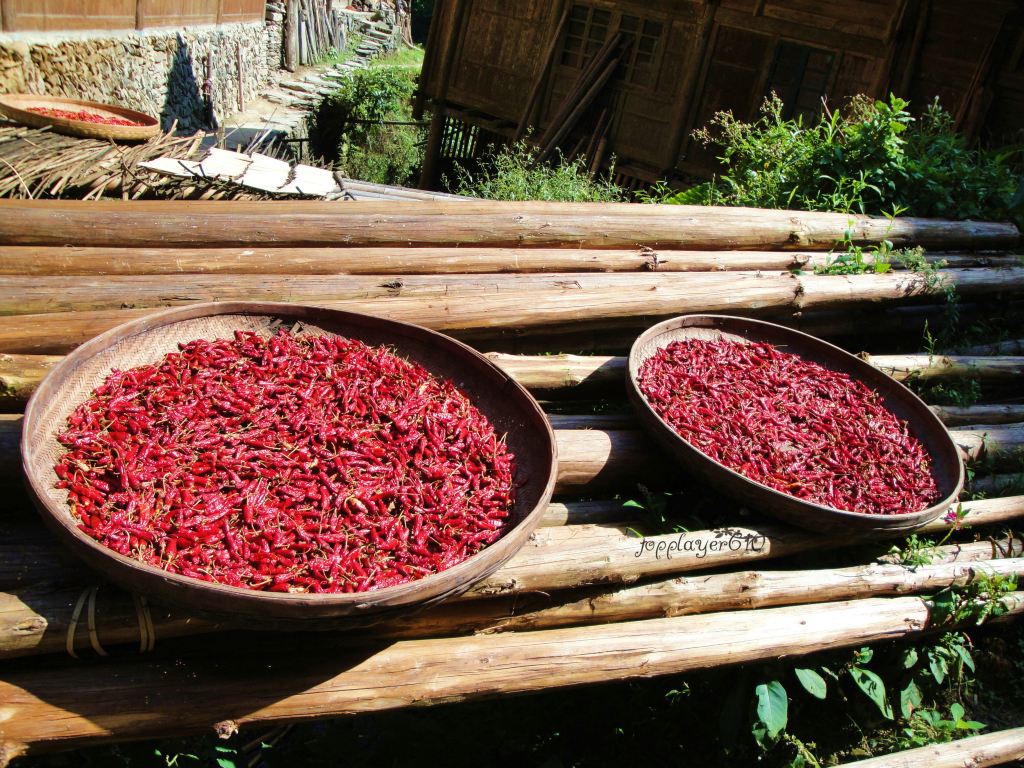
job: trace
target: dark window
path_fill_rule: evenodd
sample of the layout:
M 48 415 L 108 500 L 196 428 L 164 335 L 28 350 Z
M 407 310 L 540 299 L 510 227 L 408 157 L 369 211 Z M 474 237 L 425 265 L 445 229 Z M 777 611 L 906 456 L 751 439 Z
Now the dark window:
M 577 4 L 573 8 L 567 21 L 566 35 L 561 58 L 561 64 L 581 70 L 606 40 L 611 20 L 611 12 Z
M 784 103 L 784 118 L 802 118 L 805 122 L 815 119 L 820 112 L 835 58 L 833 52 L 788 42 L 780 42 L 777 47 L 765 95 L 775 91 Z
M 621 66 L 616 73 L 616 79 L 642 87 L 652 87 L 656 78 L 656 67 L 665 27 L 662 22 L 637 16 L 600 9 L 581 3 L 575 3 L 567 20 L 560 61 L 562 65 L 578 69 L 583 69 L 612 33 L 620 32 L 628 46 Z
M 655 77 L 654 65 L 657 49 L 663 33 L 663 26 L 661 22 L 623 14 L 618 28 L 629 45 L 619 77 L 627 82 L 641 86 L 651 86 Z

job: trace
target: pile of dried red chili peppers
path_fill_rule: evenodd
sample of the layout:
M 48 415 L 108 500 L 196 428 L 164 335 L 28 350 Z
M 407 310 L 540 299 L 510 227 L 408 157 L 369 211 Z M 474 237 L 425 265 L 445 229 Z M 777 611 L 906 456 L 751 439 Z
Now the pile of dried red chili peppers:
M 454 385 L 386 349 L 339 337 L 299 336 L 283 331 L 268 339 L 237 331 L 233 340 L 193 341 L 156 364 L 112 373 L 90 399 L 73 411 L 59 440 L 68 450 L 55 465 L 60 487 L 66 488 L 81 530 L 113 550 L 174 573 L 239 587 L 285 592 L 358 592 L 401 584 L 449 568 L 494 542 L 501 534 L 513 502 L 513 457 L 491 424 Z
M 45 107 L 28 107 L 27 111 L 40 114 L 45 116 L 70 120 L 116 126 L 130 126 L 135 127 L 143 124 L 126 118 L 102 115 L 84 110 L 74 111 Z
M 918 512 L 939 499 L 929 457 L 920 442 L 908 432 L 907 425 L 882 405 L 880 396 L 861 382 L 790 353 L 783 353 L 770 344 L 688 339 L 670 343 L 645 362 L 640 371 L 640 388 L 651 405 L 685 440 L 716 461 L 754 481 L 793 496 L 841 510 L 885 515 Z

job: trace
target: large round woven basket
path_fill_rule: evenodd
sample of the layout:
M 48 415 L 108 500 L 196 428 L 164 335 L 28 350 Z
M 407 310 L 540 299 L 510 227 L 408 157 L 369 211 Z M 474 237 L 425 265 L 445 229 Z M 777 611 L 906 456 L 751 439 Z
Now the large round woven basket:
M 64 97 L 23 94 L 2 94 L 0 98 L 0 112 L 15 121 L 37 128 L 49 128 L 58 133 L 85 138 L 119 141 L 144 141 L 157 134 L 160 129 L 159 121 L 150 115 L 118 106 Z M 124 118 L 139 124 L 132 126 L 111 125 L 49 116 L 29 110 L 34 107 L 40 107 L 73 111 L 87 111 L 106 117 Z
M 628 360 L 628 394 L 642 424 L 670 456 L 719 491 L 749 506 L 752 510 L 766 513 L 806 529 L 830 532 L 862 533 L 913 529 L 933 520 L 948 510 L 958 497 L 964 482 L 964 467 L 959 451 L 942 422 L 915 394 L 891 377 L 841 349 L 809 335 L 771 323 L 738 317 L 711 315 L 688 315 L 665 321 L 647 330 L 634 343 Z M 932 472 L 942 498 L 925 510 L 909 514 L 879 515 L 840 510 L 791 496 L 751 480 L 714 460 L 689 443 L 655 412 L 640 390 L 638 379 L 641 366 L 660 349 L 675 341 L 688 338 L 725 339 L 742 343 L 765 342 L 823 366 L 846 374 L 881 394 L 885 407 L 908 424 L 909 431 L 921 442 L 932 460 Z
M 528 540 L 551 498 L 557 471 L 555 436 L 538 404 L 521 386 L 483 356 L 453 339 L 417 326 L 354 313 L 288 304 L 218 303 L 191 306 L 160 312 L 118 327 L 78 347 L 50 372 L 27 405 L 22 442 L 22 460 L 29 491 L 43 518 L 58 538 L 96 569 L 132 591 L 184 607 L 193 612 L 260 627 L 310 626 L 305 620 L 354 624 L 423 606 L 460 593 L 504 564 Z M 271 336 L 282 324 L 296 333 L 340 335 L 374 345 L 389 345 L 400 355 L 455 383 L 505 438 L 515 457 L 516 498 L 506 533 L 487 548 L 451 568 L 402 585 L 357 593 L 338 594 L 276 593 L 225 586 L 170 573 L 116 553 L 80 531 L 68 508 L 66 491 L 56 488 L 55 463 L 64 450 L 56 439 L 72 410 L 87 398 L 114 368 L 125 369 L 157 361 L 183 343 L 198 339 L 230 338 L 236 329 Z

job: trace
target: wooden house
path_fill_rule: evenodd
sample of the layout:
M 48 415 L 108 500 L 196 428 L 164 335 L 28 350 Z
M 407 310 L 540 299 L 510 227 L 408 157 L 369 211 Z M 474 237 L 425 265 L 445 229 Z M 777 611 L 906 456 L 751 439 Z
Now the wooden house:
M 1024 5 L 1017 0 L 848 0 L 836 3 L 811 0 L 436 0 L 416 108 L 433 115 L 423 182 L 434 185 L 455 161 L 475 158 L 488 144 L 509 142 L 531 126 L 533 140 L 566 153 L 584 153 L 596 166 L 615 156 L 618 181 L 632 187 L 660 179 L 709 174 L 715 164 L 714 156 L 690 135 L 721 109 L 746 120 L 754 117 L 765 96 L 773 91 L 782 97 L 790 114 L 814 117 L 825 98 L 834 106 L 858 92 L 881 98 L 892 92 L 909 99 L 918 110 L 937 96 L 967 135 L 991 141 L 1006 141 L 1024 126 Z

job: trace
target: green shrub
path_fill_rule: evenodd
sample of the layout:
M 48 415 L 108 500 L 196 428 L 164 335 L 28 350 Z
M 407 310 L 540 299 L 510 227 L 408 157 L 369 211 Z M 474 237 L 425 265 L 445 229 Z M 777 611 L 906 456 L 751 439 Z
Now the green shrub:
M 377 183 L 407 185 L 414 180 L 423 157 L 424 129 L 417 125 L 395 125 L 387 123 L 412 121 L 410 103 L 415 84 L 415 71 L 409 68 L 383 66 L 354 72 L 351 77 L 340 84 L 338 91 L 322 100 L 308 122 L 312 153 L 333 162 L 336 169 L 345 176 Z
M 624 199 L 623 191 L 608 180 L 589 176 L 584 159 L 578 158 L 570 162 L 563 160 L 556 164 L 538 163 L 535 150 L 523 140 L 515 144 L 497 149 L 491 148 L 483 157 L 479 169 L 471 171 L 456 165 L 454 183 L 448 182 L 458 194 L 494 200 L 530 200 L 572 202 L 601 202 L 620 201 Z
M 954 132 L 950 116 L 935 101 L 918 119 L 909 114 L 907 102 L 892 95 L 888 103 L 855 96 L 845 111 L 825 111 L 816 124 L 805 126 L 801 121 L 782 118 L 783 103 L 774 95 L 763 103 L 760 119 L 749 123 L 738 120 L 729 112 L 718 112 L 709 125 L 693 134 L 700 142 L 721 147 L 725 173 L 715 180 L 675 194 L 661 188 L 663 202 L 820 210 L 880 214 L 902 209 L 907 215 L 955 218 L 1007 219 L 1013 213 L 1011 201 L 1017 186 L 1006 155 L 970 149 L 963 138 Z

